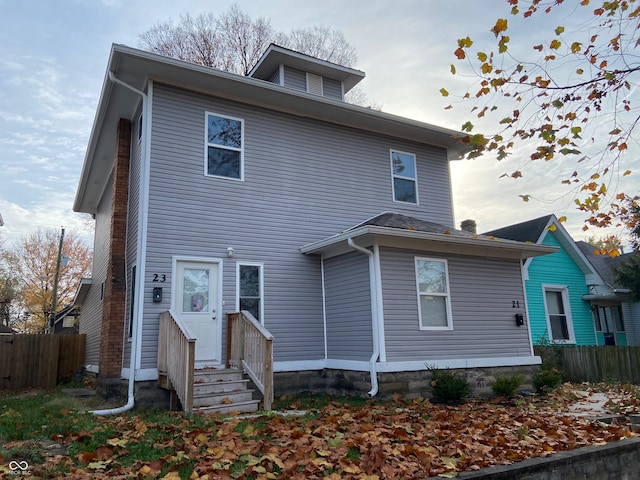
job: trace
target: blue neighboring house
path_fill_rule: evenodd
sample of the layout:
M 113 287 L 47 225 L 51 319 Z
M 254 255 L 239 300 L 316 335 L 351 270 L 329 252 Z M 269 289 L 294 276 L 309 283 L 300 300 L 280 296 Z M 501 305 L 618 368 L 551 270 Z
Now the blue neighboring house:
M 583 345 L 593 345 L 604 344 L 604 337 L 598 334 L 588 295 L 605 282 L 554 214 L 483 233 L 488 236 L 542 245 L 557 247 L 557 251 L 549 255 L 523 260 L 523 267 L 529 323 L 534 344 L 553 343 Z M 616 344 L 625 345 L 627 340 L 620 335 L 616 340 Z
M 594 267 L 602 279 L 604 284 L 592 286 L 589 294 L 582 298 L 589 301 L 594 317 L 597 345 L 640 345 L 640 303 L 630 301 L 628 294 L 628 290 L 615 282 L 613 268 L 628 259 L 634 253 L 626 253 L 614 258 L 608 255 L 597 255 L 593 246 L 579 240 L 577 245 Z

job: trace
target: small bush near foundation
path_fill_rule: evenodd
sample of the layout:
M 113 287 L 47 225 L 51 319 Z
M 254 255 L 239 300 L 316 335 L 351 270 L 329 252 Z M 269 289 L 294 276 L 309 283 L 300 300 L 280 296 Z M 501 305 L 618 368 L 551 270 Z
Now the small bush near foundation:
M 495 396 L 501 396 L 510 397 L 514 396 L 515 392 L 519 389 L 523 382 L 523 377 L 520 375 L 513 375 L 506 377 L 497 377 L 494 383 L 491 388 Z
M 457 375 L 448 370 L 432 369 L 431 389 L 434 401 L 438 403 L 456 403 L 460 402 L 470 395 L 471 391 L 470 385 L 466 378 L 460 375 Z
M 559 387 L 563 382 L 562 376 L 561 372 L 554 368 L 552 369 L 540 369 L 533 377 L 533 385 L 537 393 L 544 395 Z

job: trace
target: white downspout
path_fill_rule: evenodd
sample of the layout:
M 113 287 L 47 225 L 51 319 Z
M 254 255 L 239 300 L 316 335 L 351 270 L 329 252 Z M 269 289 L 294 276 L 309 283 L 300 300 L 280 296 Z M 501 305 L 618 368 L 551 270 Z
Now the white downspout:
M 130 352 L 130 362 L 128 384 L 128 399 L 126 404 L 120 407 L 90 411 L 96 415 L 116 415 L 131 410 L 134 406 L 135 371 L 138 358 L 138 352 L 139 332 L 136 324 L 132 330 L 132 334 Z M 109 71 L 108 76 L 111 81 L 128 89 L 141 96 L 143 101 L 142 110 L 144 131 L 148 121 L 147 109 L 148 105 L 148 99 L 145 93 L 127 84 L 115 77 L 113 72 Z M 140 256 L 141 260 L 137 269 L 135 282 L 140 292 L 144 292 L 144 286 L 142 283 L 144 264 L 143 256 Z M 142 158 L 146 158 L 146 143 L 149 136 L 145 135 L 145 141 L 143 144 Z M 141 236 L 139 228 L 138 237 L 138 256 L 142 250 L 140 247 Z M 138 211 L 139 221 L 144 221 L 143 216 L 143 211 Z M 137 311 L 138 315 L 133 316 L 132 321 L 139 317 L 140 308 Z M 138 302 L 143 301 L 143 297 L 139 295 Z M 144 176 L 141 172 L 141 184 L 143 181 Z M 142 190 L 139 195 L 142 197 Z
M 372 321 L 373 352 L 370 359 L 371 390 L 367 393 L 371 396 L 375 396 L 378 392 L 378 383 L 376 367 L 376 362 L 380 355 L 380 351 L 378 331 L 378 307 L 376 282 L 377 276 L 375 270 L 375 261 L 373 252 L 361 246 L 354 243 L 353 239 L 350 236 L 347 240 L 348 245 L 352 248 L 367 255 L 369 260 L 370 286 L 371 297 Z

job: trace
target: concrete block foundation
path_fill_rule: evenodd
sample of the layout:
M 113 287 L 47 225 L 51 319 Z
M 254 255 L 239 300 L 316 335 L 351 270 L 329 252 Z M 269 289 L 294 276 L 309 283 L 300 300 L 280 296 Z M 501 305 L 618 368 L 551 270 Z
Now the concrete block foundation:
M 274 373 L 275 391 L 275 396 L 288 395 L 305 392 L 316 393 L 324 393 L 332 395 L 350 395 L 366 397 L 371 389 L 371 377 L 369 372 L 328 369 L 310 371 L 288 372 L 278 372 Z M 377 398 L 388 399 L 395 394 L 399 394 L 405 398 L 429 398 L 431 394 L 431 370 L 425 370 L 406 372 L 381 372 L 377 373 L 378 385 L 378 391 Z M 456 374 L 465 376 L 471 385 L 472 396 L 479 397 L 488 397 L 493 395 L 491 387 L 498 377 L 507 377 L 515 375 L 522 375 L 524 382 L 519 390 L 532 391 L 531 377 L 538 370 L 539 366 L 518 366 L 516 367 L 495 367 L 451 370 Z

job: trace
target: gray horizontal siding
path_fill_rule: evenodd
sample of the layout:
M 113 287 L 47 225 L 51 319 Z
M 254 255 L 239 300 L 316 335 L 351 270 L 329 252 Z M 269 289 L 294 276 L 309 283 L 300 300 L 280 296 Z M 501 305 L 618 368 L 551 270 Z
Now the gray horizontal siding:
M 516 327 L 514 313 L 524 313 L 524 298 L 519 261 L 451 255 L 381 248 L 380 257 L 382 278 L 386 349 L 388 361 L 400 361 L 525 356 L 530 355 L 528 330 L 526 326 Z M 453 331 L 423 331 L 419 330 L 418 307 L 414 261 L 415 256 L 446 259 L 448 264 Z M 513 301 L 519 302 L 520 308 L 515 310 L 512 306 Z
M 369 267 L 368 257 L 360 253 L 353 253 L 325 260 L 324 267 L 328 358 L 333 359 L 358 360 L 366 361 L 370 359 L 372 351 L 372 321 Z
M 342 89 L 342 85 L 340 81 L 335 80 L 323 77 L 323 96 L 337 100 L 342 100 L 343 98 Z
M 280 68 L 276 68 L 270 77 L 268 81 L 272 83 L 279 84 L 280 84 Z
M 279 361 L 323 358 L 324 352 L 320 259 L 299 254 L 300 246 L 334 234 L 384 211 L 391 210 L 449 225 L 452 221 L 447 162 L 444 150 L 282 114 L 156 85 L 153 97 L 153 110 L 146 281 L 142 363 L 143 369 L 156 366 L 158 314 L 170 306 L 171 255 L 181 255 L 223 258 L 225 312 L 232 311 L 235 305 L 235 261 L 255 261 L 264 263 L 265 286 L 264 311 L 265 325 L 275 336 L 275 358 Z M 241 118 L 245 121 L 245 177 L 243 182 L 203 176 L 205 111 Z M 392 202 L 389 152 L 391 148 L 414 152 L 417 157 L 421 205 L 405 205 Z M 151 304 L 151 276 L 155 273 L 168 275 L 163 303 Z M 236 252 L 233 259 L 226 258 L 227 246 L 233 246 Z
M 286 66 L 284 68 L 284 86 L 298 90 L 305 91 L 307 90 L 306 77 L 306 72 L 290 67 Z
M 625 302 L 621 304 L 622 307 L 623 319 L 627 336 L 627 343 L 631 346 L 636 346 L 640 345 L 640 303 L 635 303 Z
M 95 219 L 94 245 L 92 271 L 92 283 L 82 306 L 79 325 L 79 332 L 87 335 L 86 339 L 85 364 L 95 366 L 99 364 L 102 311 L 101 288 L 106 279 L 110 242 L 110 223 L 112 199 L 112 181 L 110 180 L 98 207 Z

